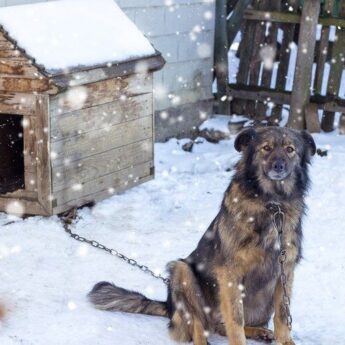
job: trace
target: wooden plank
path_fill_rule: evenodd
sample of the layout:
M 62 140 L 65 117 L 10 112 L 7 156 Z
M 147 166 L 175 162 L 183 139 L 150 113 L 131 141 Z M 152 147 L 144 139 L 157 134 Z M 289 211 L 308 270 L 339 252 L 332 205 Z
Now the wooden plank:
M 34 66 L 25 58 L 18 57 L 16 58 L 0 58 L 0 73 L 1 77 L 15 76 L 19 77 L 32 78 L 37 78 L 44 76 L 40 73 L 39 73 L 38 69 Z
M 126 186 L 122 186 L 118 187 L 111 193 L 112 190 L 108 189 L 89 195 L 87 195 L 75 200 L 72 200 L 62 205 L 54 207 L 53 212 L 56 215 L 63 213 L 75 207 L 80 207 L 92 203 L 96 203 L 110 197 L 114 194 L 119 194 L 133 187 L 135 187 L 141 184 L 149 181 L 153 179 L 154 175 L 143 176 L 145 177 L 140 177 L 138 181 L 134 181 Z
M 0 58 L 16 58 L 20 57 L 20 51 L 15 49 L 8 49 L 6 50 L 0 50 Z
M 256 27 L 254 38 L 254 42 L 253 55 L 251 61 L 249 77 L 249 81 L 251 85 L 259 85 L 260 77 L 261 70 L 263 65 L 262 60 L 261 53 L 261 49 L 265 46 L 266 34 L 266 22 L 257 22 Z M 247 108 L 253 107 L 252 111 L 255 115 L 255 120 L 264 120 L 266 117 L 266 113 L 267 107 L 265 103 L 259 102 L 247 104 Z M 267 9 L 269 6 L 270 0 L 262 0 L 257 6 L 258 10 Z M 264 75 L 264 69 L 261 74 Z M 261 78 L 261 85 L 263 81 Z
M 318 108 L 317 104 L 313 103 L 310 103 L 310 104 L 306 106 L 305 114 L 306 124 L 306 129 L 311 133 L 319 133 L 321 130 L 321 128 L 318 113 Z
M 144 163 L 98 178 L 95 180 L 81 184 L 79 188 L 74 187 L 62 190 L 53 195 L 54 210 L 54 214 L 58 212 L 58 207 L 68 204 L 71 208 L 71 205 L 76 206 L 87 202 L 91 202 L 95 200 L 95 194 L 101 193 L 103 198 L 109 196 L 115 192 L 116 193 L 127 189 L 141 182 L 141 179 L 151 175 L 153 165 L 152 161 Z
M 271 89 L 267 89 L 260 87 L 256 87 L 245 85 L 231 84 L 229 85 L 230 91 L 230 95 L 239 99 L 252 100 L 268 101 L 269 100 L 277 104 L 290 104 L 291 96 L 291 91 L 279 91 Z M 316 103 L 319 109 L 335 112 L 345 112 L 345 100 L 338 97 L 334 97 L 317 95 L 310 96 L 310 103 Z
M 93 106 L 111 102 L 119 99 L 121 96 L 128 97 L 152 92 L 152 75 L 134 75 L 128 77 L 111 79 L 97 82 L 82 86 L 72 87 L 67 91 L 59 94 L 51 98 L 51 116 L 57 116 L 55 115 L 66 113 L 85 108 L 88 108 Z M 85 97 L 85 101 L 75 101 L 76 97 Z
M 322 83 L 324 78 L 324 74 L 325 64 L 327 60 L 328 55 L 329 39 L 330 28 L 323 26 L 321 32 L 320 41 L 316 55 L 316 69 L 314 83 L 315 92 L 321 94 L 322 87 Z M 335 0 L 326 0 L 324 5 L 324 9 L 323 9 L 325 13 L 331 14 L 334 6 Z
M 345 115 L 343 112 L 340 117 L 339 124 L 339 133 L 343 135 L 345 134 Z
M 7 41 L 0 41 L 0 50 L 14 50 L 16 48 L 14 44 L 13 43 L 6 40 Z
M 36 129 L 35 121 L 35 117 L 31 116 L 25 116 L 23 119 L 23 127 L 24 151 L 25 183 L 25 189 L 28 191 L 37 191 L 37 159 L 36 142 L 35 127 Z
M 248 84 L 250 65 L 251 61 L 250 61 L 253 51 L 253 46 L 252 41 L 255 31 L 256 27 L 254 21 L 247 21 L 244 25 L 244 29 L 242 33 L 242 37 L 240 47 L 240 58 L 239 67 L 236 79 L 238 84 Z M 233 99 L 231 103 L 231 107 L 232 113 L 253 115 L 254 114 L 247 111 L 247 104 L 249 103 L 242 100 Z
M 18 77 L 11 77 L 1 76 L 0 81 L 0 91 L 11 92 L 20 92 L 24 93 L 33 92 L 42 92 L 54 94 L 58 91 L 56 87 L 49 83 L 49 80 L 45 78 L 38 78 L 34 79 Z
M 4 41 L 8 41 L 7 37 L 5 35 L 1 30 L 0 33 L 0 42 Z
M 2 113 L 3 114 L 15 114 L 29 116 L 35 116 L 35 110 L 36 98 L 34 94 L 30 93 L 24 94 L 25 93 L 5 92 L 0 92 L 0 117 Z
M 84 158 L 122 146 L 127 145 L 133 142 L 143 140 L 148 138 L 152 138 L 152 134 L 153 130 L 152 125 L 152 116 L 148 116 L 121 124 L 115 125 L 106 130 L 102 129 L 91 131 L 85 134 L 55 142 L 51 144 L 51 150 L 56 158 L 52 160 L 52 166 L 54 167 L 67 164 L 74 161 Z
M 230 103 L 228 99 L 228 76 L 229 72 L 228 63 L 228 52 L 229 48 L 228 41 L 226 25 L 227 11 L 227 5 L 226 0 L 216 0 L 216 12 L 215 16 L 216 20 L 215 33 L 214 64 L 214 68 L 217 84 L 217 92 L 218 112 L 221 114 L 230 114 Z
M 266 40 L 266 45 L 271 47 L 275 50 L 277 50 L 277 43 L 278 27 L 277 23 L 275 23 L 269 22 L 270 26 L 268 32 L 268 34 Z M 269 69 L 267 69 L 263 68 L 262 76 L 261 81 L 261 85 L 264 87 L 268 87 L 268 89 L 271 85 L 272 74 L 273 68 Z M 269 1 L 267 5 L 268 5 L 270 9 L 272 9 L 279 10 L 282 4 L 278 1 L 271 2 Z M 284 35 L 286 34 L 284 31 Z
M 36 147 L 37 157 L 37 182 L 38 198 L 43 208 L 47 209 L 47 213 L 52 213 L 51 192 L 51 169 L 49 155 L 50 146 L 49 139 L 50 124 L 49 123 L 49 95 L 37 95 L 36 115 L 35 124 Z
M 266 23 L 264 22 L 256 22 L 255 25 L 254 35 L 251 39 L 251 43 L 253 46 L 250 59 L 249 72 L 249 85 L 259 85 L 259 79 L 262 61 L 260 55 L 260 51 L 263 46 L 265 41 Z M 259 1 L 255 1 L 254 4 L 255 8 L 262 9 L 267 8 L 268 0 L 261 0 Z
M 30 191 L 25 189 L 26 190 L 17 190 L 13 192 L 4 194 L 1 194 L 0 198 L 9 198 L 20 199 L 24 199 L 28 201 L 38 201 L 38 193 L 34 191 Z
M 276 82 L 275 87 L 277 91 L 284 91 L 286 88 L 287 80 L 287 76 L 289 68 L 290 58 L 291 52 L 290 45 L 294 38 L 296 27 L 296 25 L 290 24 L 282 24 L 281 28 L 283 31 L 283 38 L 279 53 L 279 62 L 278 66 Z M 270 122 L 273 124 L 277 124 L 281 121 L 282 117 L 282 105 L 276 103 L 272 110 L 270 118 Z M 286 9 L 291 8 L 293 12 L 296 12 L 298 7 L 297 0 L 291 0 L 286 3 Z
M 107 127 L 153 114 L 153 98 L 151 93 L 127 98 L 126 100 L 118 100 L 84 109 L 78 110 L 72 112 L 51 117 L 51 141 L 54 142 L 66 138 L 77 136 L 88 131 Z
M 314 59 L 315 41 L 317 26 L 317 21 L 320 10 L 320 0 L 305 0 L 302 12 L 298 45 L 298 49 L 294 79 L 294 83 L 291 97 L 290 108 L 290 113 L 288 123 L 288 127 L 297 129 L 301 129 L 305 128 L 305 108 L 309 102 L 310 94 L 310 87 L 312 75 L 312 68 Z
M 117 77 L 123 77 L 139 73 L 151 74 L 151 72 L 161 69 L 164 65 L 165 61 L 159 52 L 158 54 L 147 58 L 142 58 L 124 62 L 122 63 L 109 63 L 106 65 L 72 68 L 66 74 L 66 70 L 54 72 L 51 78 L 59 87 L 66 88 L 72 86 L 77 86 L 92 83 L 103 80 L 109 79 L 113 79 Z
M 109 174 L 143 163 L 150 161 L 153 161 L 153 151 L 152 146 L 153 142 L 152 138 L 127 145 L 114 149 L 73 162 L 65 166 L 60 166 L 53 169 L 53 193 L 69 188 L 77 184 L 83 184 Z
M 240 28 L 243 18 L 244 12 L 248 6 L 252 1 L 253 0 L 245 0 L 241 1 L 237 1 L 230 17 L 227 21 L 227 30 L 228 46 L 230 47 L 234 40 Z
M 283 12 L 267 11 L 262 11 L 247 9 L 244 15 L 244 19 L 252 21 L 267 21 L 280 23 L 293 24 L 300 24 L 301 20 L 301 15 L 297 14 Z M 335 26 L 341 28 L 345 28 L 345 19 L 341 18 L 329 17 L 318 17 L 318 24 L 325 26 Z
M 345 29 L 337 28 L 336 31 L 336 39 L 333 46 L 332 53 L 332 58 L 330 66 L 330 72 L 328 82 L 327 91 L 327 95 L 337 96 L 340 88 L 343 69 L 344 61 L 345 32 Z M 324 111 L 322 118 L 321 125 L 322 130 L 326 132 L 330 132 L 334 130 L 335 112 Z M 345 18 L 345 4 L 342 4 L 340 10 L 340 16 Z
M 273 89 L 269 89 L 252 85 L 230 84 L 229 86 L 230 90 L 229 93 L 232 97 L 241 99 L 257 101 L 263 102 L 272 101 L 278 104 L 290 104 L 291 92 L 281 91 L 277 91 Z
M 266 27 L 264 22 L 252 22 L 254 23 L 247 22 L 246 25 L 250 25 L 254 24 L 253 35 L 250 39 L 250 43 L 252 47 L 250 54 L 252 55 L 248 55 L 249 63 L 248 83 L 251 85 L 258 85 L 258 81 L 260 73 L 261 64 L 261 60 L 259 55 L 260 49 L 260 45 L 263 44 L 264 39 L 265 35 L 265 31 Z M 251 102 L 247 101 L 245 108 L 245 113 L 253 118 L 257 119 L 256 106 L 257 102 Z M 267 0 L 252 0 L 252 6 L 256 9 L 261 9 L 266 7 Z M 241 55 L 241 60 L 243 58 Z
M 0 211 L 6 212 L 8 205 L 14 202 L 18 202 L 21 206 L 22 205 L 25 211 L 25 214 L 30 215 L 39 215 L 46 216 L 50 215 L 45 208 L 43 208 L 41 204 L 39 202 L 35 201 L 27 200 L 20 198 L 21 199 L 10 198 L 6 198 L 0 197 Z

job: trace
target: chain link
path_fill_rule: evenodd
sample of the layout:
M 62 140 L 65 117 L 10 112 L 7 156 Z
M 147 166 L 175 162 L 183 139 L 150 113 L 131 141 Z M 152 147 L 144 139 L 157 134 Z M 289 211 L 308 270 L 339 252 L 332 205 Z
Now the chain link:
M 285 311 L 286 319 L 286 323 L 290 331 L 292 328 L 292 318 L 290 310 L 290 298 L 288 294 L 287 287 L 287 276 L 285 270 L 284 264 L 286 261 L 287 257 L 283 231 L 285 224 L 285 214 L 282 210 L 279 204 L 272 204 L 268 207 L 273 213 L 273 223 L 278 235 L 281 250 L 279 256 L 279 260 L 281 272 L 280 278 L 283 290 L 283 303 Z
M 72 232 L 71 226 L 77 218 L 77 214 L 76 209 L 72 209 L 65 217 L 62 217 L 63 225 L 65 232 L 69 234 L 72 238 L 80 242 L 87 243 L 96 248 L 103 250 L 112 255 L 117 257 L 132 266 L 136 267 L 142 271 L 154 277 L 154 278 L 162 280 L 164 284 L 168 285 L 170 280 L 168 278 L 164 277 L 160 274 L 157 274 L 151 270 L 150 270 L 148 266 L 140 264 L 134 259 L 130 258 L 123 254 L 119 252 L 115 249 L 109 248 L 95 240 L 90 240 L 77 234 Z

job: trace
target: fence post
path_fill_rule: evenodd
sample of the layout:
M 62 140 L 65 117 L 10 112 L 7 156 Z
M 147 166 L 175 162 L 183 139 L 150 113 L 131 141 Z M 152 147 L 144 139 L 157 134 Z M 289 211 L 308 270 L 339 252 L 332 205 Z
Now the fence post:
M 302 12 L 299 37 L 298 42 L 298 49 L 295 73 L 294 76 L 294 84 L 290 104 L 290 113 L 288 123 L 288 127 L 299 129 L 305 129 L 305 108 L 309 102 L 310 94 L 310 89 L 312 73 L 312 69 L 314 58 L 315 42 L 316 32 L 320 10 L 320 0 L 305 0 Z
M 233 10 L 231 17 L 228 19 L 227 24 L 228 46 L 230 47 L 240 29 L 241 23 L 243 20 L 243 16 L 245 11 L 248 6 L 252 1 L 253 0 L 238 0 Z
M 228 88 L 229 81 L 228 76 L 229 72 L 228 67 L 228 52 L 229 48 L 228 41 L 226 21 L 227 19 L 227 0 L 216 0 L 215 27 L 215 38 L 214 61 L 214 66 L 215 74 L 217 81 L 217 90 L 218 112 L 221 114 L 230 114 L 230 102 L 228 98 L 229 92 L 229 86 Z
M 344 66 L 344 58 L 345 30 L 342 28 L 336 28 L 336 39 L 333 45 L 328 83 L 327 90 L 327 95 L 337 97 L 340 89 L 341 85 L 342 74 Z M 325 111 L 324 110 L 322 118 L 321 125 L 322 130 L 326 132 L 330 132 L 334 130 L 334 126 L 335 112 Z M 344 19 L 345 15 L 345 5 L 343 0 L 339 5 L 339 17 Z

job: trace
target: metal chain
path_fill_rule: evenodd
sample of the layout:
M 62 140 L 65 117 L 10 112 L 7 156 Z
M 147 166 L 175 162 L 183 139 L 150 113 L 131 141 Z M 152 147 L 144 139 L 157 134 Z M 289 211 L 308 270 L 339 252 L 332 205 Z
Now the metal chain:
M 273 214 L 273 223 L 278 235 L 281 250 L 279 256 L 279 260 L 281 271 L 280 278 L 283 290 L 283 303 L 285 311 L 286 317 L 286 322 L 290 331 L 292 328 L 292 318 L 290 310 L 290 298 L 288 294 L 287 287 L 287 276 L 285 270 L 284 264 L 286 261 L 287 256 L 286 255 L 287 250 L 286 249 L 286 245 L 283 232 L 285 225 L 285 214 L 282 210 L 279 204 L 272 204 L 268 207 L 274 212 Z
M 95 240 L 89 240 L 77 234 L 72 232 L 71 227 L 73 223 L 77 218 L 77 209 L 73 209 L 64 217 L 62 217 L 64 230 L 74 239 L 80 242 L 87 243 L 94 247 L 105 251 L 110 254 L 119 258 L 132 266 L 139 268 L 142 271 L 154 277 L 154 278 L 162 280 L 164 284 L 168 285 L 170 280 L 168 278 L 164 277 L 160 274 L 156 274 L 145 265 L 141 265 L 134 259 L 130 258 L 114 249 L 106 247 L 105 245 L 101 244 Z
M 279 256 L 279 260 L 281 271 L 280 279 L 283 289 L 283 302 L 286 315 L 286 319 L 287 325 L 290 330 L 292 329 L 292 318 L 290 310 L 290 298 L 287 291 L 287 276 L 285 272 L 284 264 L 286 260 L 286 251 L 283 231 L 285 224 L 285 215 L 279 204 L 271 203 L 267 207 L 272 213 L 274 226 L 277 231 L 281 250 Z M 64 230 L 74 239 L 80 242 L 84 242 L 89 244 L 96 248 L 103 250 L 114 256 L 115 256 L 129 264 L 154 277 L 154 278 L 162 280 L 167 286 L 170 281 L 168 278 L 164 277 L 160 274 L 156 274 L 145 265 L 141 265 L 134 259 L 130 258 L 114 249 L 109 248 L 95 240 L 89 240 L 71 231 L 71 226 L 77 218 L 77 209 L 72 209 L 66 216 L 62 218 Z

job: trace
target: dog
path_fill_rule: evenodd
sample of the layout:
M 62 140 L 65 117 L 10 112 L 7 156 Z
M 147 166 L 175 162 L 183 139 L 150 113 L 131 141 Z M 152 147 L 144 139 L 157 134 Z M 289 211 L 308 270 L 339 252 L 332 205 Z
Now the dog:
M 267 127 L 263 128 L 246 128 L 236 138 L 234 144 L 236 150 L 242 153 L 241 157 L 236 166 L 232 180 L 224 195 L 219 212 L 201 239 L 196 248 L 187 258 L 168 263 L 169 278 L 167 302 L 151 300 L 139 293 L 123 289 L 107 282 L 97 283 L 88 296 L 97 309 L 101 309 L 168 317 L 170 334 L 174 340 L 182 342 L 192 341 L 196 345 L 206 345 L 209 332 L 228 336 L 230 345 L 245 345 L 248 338 L 266 341 L 276 340 L 277 344 L 294 345 L 286 319 L 288 315 L 284 306 L 285 300 L 282 283 L 280 277 L 281 270 L 279 261 L 280 247 L 277 230 L 274 226 L 271 213 L 266 206 L 270 203 L 278 203 L 285 214 L 284 239 L 287 245 L 284 269 L 286 276 L 286 293 L 290 299 L 292 289 L 294 269 L 302 257 L 302 219 L 306 208 L 304 199 L 309 186 L 308 167 L 316 150 L 315 143 L 311 135 L 304 131 L 299 132 L 288 128 Z M 274 332 L 265 328 L 274 313 Z

